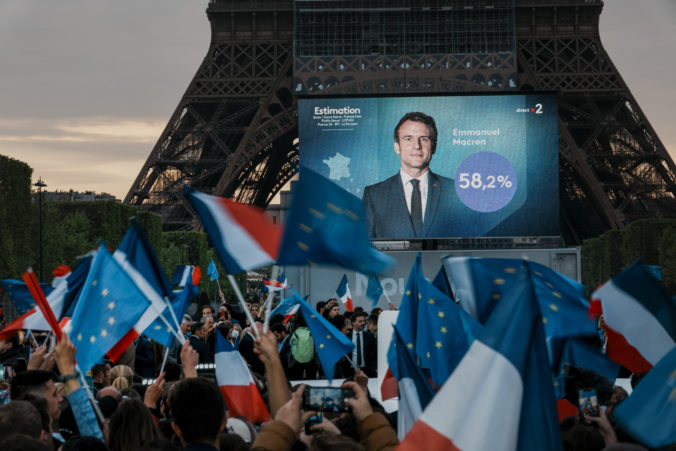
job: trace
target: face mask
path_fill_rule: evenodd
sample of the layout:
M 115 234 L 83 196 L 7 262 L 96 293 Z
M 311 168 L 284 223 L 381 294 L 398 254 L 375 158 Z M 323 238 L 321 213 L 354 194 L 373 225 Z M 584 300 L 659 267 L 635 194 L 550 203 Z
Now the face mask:
M 239 335 L 239 331 L 235 329 L 235 330 L 232 331 L 231 336 L 232 339 L 237 339 Z

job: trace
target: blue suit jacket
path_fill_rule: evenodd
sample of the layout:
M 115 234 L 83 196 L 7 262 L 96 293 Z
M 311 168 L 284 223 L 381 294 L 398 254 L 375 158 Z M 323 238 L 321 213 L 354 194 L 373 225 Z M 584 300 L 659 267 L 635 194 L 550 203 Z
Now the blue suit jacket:
M 453 235 L 454 223 L 459 220 L 453 217 L 453 207 L 457 202 L 457 197 L 454 190 L 454 183 L 451 179 L 437 175 L 429 171 L 429 177 L 428 192 L 422 233 L 416 237 L 406 203 L 404 191 L 399 173 L 383 181 L 365 188 L 362 200 L 365 212 L 365 220 L 369 236 L 374 239 L 395 239 L 441 237 L 448 237 Z

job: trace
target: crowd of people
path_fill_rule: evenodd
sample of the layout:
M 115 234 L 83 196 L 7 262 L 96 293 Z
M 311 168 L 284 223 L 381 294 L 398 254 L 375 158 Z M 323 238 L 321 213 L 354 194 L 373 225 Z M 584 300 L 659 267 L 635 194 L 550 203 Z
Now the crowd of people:
M 238 450 L 388 450 L 397 447 L 397 412 L 387 412 L 368 390 L 368 378 L 377 376 L 377 343 L 379 307 L 367 312 L 358 307 L 352 312 L 341 313 L 341 304 L 335 299 L 317 302 L 315 309 L 355 344 L 354 351 L 337 363 L 334 378 L 345 380 L 342 387 L 353 394 L 346 399 L 347 412 L 303 410 L 303 392 L 309 388 L 300 381 L 324 378 L 312 336 L 302 315 L 271 317 L 267 331 L 263 325 L 264 311 L 256 302 L 247 303 L 253 319 L 252 325 L 239 307 L 222 301 L 216 310 L 207 298 L 196 303 L 182 319 L 181 328 L 187 341 L 167 349 L 141 335 L 115 363 L 105 359 L 84 375 L 79 375 L 74 364 L 76 348 L 65 333 L 58 341 L 44 331 L 19 333 L 0 345 L 0 361 L 3 371 L 0 389 L 0 450 Z M 247 364 L 272 418 L 261 425 L 242 417 L 231 417 L 223 396 L 212 375 L 199 364 L 214 363 L 216 333 L 220 334 L 236 347 Z M 571 417 L 560 423 L 565 450 L 636 450 L 647 449 L 636 443 L 613 422 L 612 409 L 628 395 L 625 391 L 612 385 L 608 397 L 599 392 L 600 409 L 598 416 Z

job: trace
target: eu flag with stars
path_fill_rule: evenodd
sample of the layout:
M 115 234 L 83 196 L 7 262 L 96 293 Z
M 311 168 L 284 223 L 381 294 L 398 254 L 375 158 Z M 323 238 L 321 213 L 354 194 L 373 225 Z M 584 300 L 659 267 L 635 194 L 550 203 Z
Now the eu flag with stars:
M 0 282 L 3 288 L 14 305 L 20 316 L 37 306 L 36 303 L 25 282 L 13 279 L 5 279 Z M 51 284 L 43 283 L 39 283 L 46 297 L 52 290 Z
M 372 248 L 367 233 L 361 200 L 317 173 L 301 166 L 299 173 L 299 180 L 294 188 L 293 197 L 278 259 L 279 264 L 301 265 L 310 264 L 333 264 L 354 270 L 364 274 L 384 274 L 390 272 L 395 263 L 392 258 Z
M 418 327 L 417 321 L 419 304 L 418 291 L 417 285 L 419 281 L 417 275 L 421 270 L 421 256 L 419 252 L 415 261 L 408 278 L 404 293 L 402 297 L 399 313 L 397 317 L 396 327 L 402 341 L 405 343 L 406 349 L 411 355 L 414 360 L 416 359 L 416 338 Z M 393 340 L 388 350 L 387 359 L 390 370 L 398 381 L 401 377 L 398 370 L 398 364 L 397 351 Z
M 454 286 L 457 300 L 462 307 L 483 325 L 497 304 L 528 266 L 528 274 L 533 284 L 545 327 L 546 337 L 551 338 L 577 336 L 595 336 L 597 331 L 595 322 L 588 317 L 588 306 L 583 285 L 543 265 L 525 260 L 511 259 L 464 257 L 446 257 L 444 261 L 444 266 Z
M 76 359 L 82 371 L 89 371 L 135 324 L 149 306 L 150 302 L 127 273 L 105 248 L 102 243 L 99 248 L 82 290 L 81 296 L 73 314 L 69 334 L 77 349 Z
M 347 354 L 351 354 L 354 347 L 354 344 L 334 326 L 303 299 L 294 291 L 294 290 L 290 290 L 300 306 L 300 310 L 306 322 L 309 329 L 315 345 L 315 349 L 327 379 L 332 380 L 336 363 Z
M 417 328 L 415 350 L 420 360 L 420 367 L 429 369 L 433 382 L 438 385 L 443 384 L 468 350 L 471 343 L 481 330 L 481 325 L 434 285 L 425 279 L 419 260 L 417 258 L 409 278 L 415 278 L 415 283 L 410 285 L 415 291 L 410 295 L 418 299 L 417 325 L 425 325 Z

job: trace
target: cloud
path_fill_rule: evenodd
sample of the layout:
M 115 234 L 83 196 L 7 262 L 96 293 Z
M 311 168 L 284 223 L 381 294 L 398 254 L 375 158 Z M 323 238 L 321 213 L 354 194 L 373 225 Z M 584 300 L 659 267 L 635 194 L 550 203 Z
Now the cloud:
M 0 119 L 0 142 L 20 143 L 29 143 L 33 142 L 46 143 L 68 142 L 77 143 L 121 142 L 134 143 L 155 143 L 162 132 L 165 124 L 163 120 L 130 120 L 111 117 L 99 117 L 97 118 L 72 118 L 64 120 L 36 119 L 31 118 L 21 119 Z

